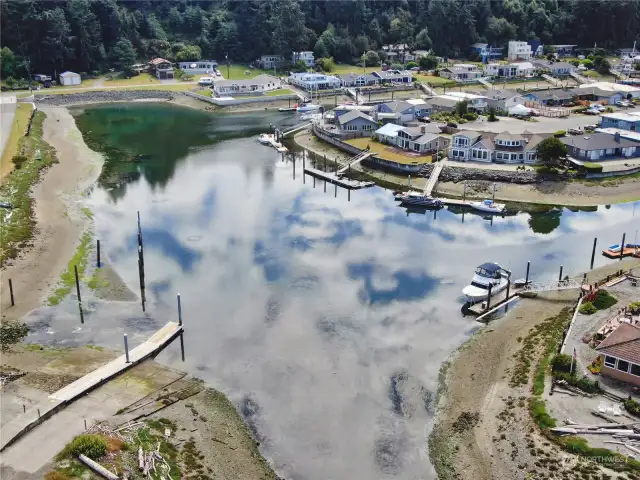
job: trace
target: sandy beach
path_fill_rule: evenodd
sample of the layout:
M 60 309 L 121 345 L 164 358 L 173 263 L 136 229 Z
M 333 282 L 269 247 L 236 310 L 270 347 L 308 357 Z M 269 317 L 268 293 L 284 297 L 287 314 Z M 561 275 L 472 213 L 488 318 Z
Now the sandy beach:
M 56 286 L 61 274 L 74 254 L 84 231 L 92 229 L 92 222 L 83 211 L 83 192 L 99 178 L 103 162 L 103 156 L 89 149 L 67 108 L 42 106 L 38 108 L 47 115 L 44 124 L 44 140 L 56 149 L 59 162 L 44 173 L 42 179 L 33 189 L 32 194 L 35 201 L 34 213 L 37 226 L 30 246 L 23 248 L 18 258 L 10 262 L 2 271 L 3 278 L 12 280 L 16 305 L 11 308 L 8 288 L 2 288 L 1 306 L 3 319 L 14 320 L 19 319 L 33 309 L 40 306 Z M 131 300 L 131 293 L 124 289 L 121 300 Z M 109 279 L 116 285 L 117 274 L 110 274 Z M 112 298 L 112 294 L 107 293 L 106 298 Z
M 640 200 L 640 178 L 634 178 L 605 180 L 601 182 L 553 182 L 549 181 L 533 185 L 525 185 L 506 183 L 496 183 L 496 200 L 524 203 L 561 205 L 570 206 L 591 206 L 630 202 Z M 348 153 L 342 151 L 332 145 L 317 139 L 308 131 L 302 131 L 294 136 L 294 141 L 300 146 L 319 155 L 327 155 L 327 158 L 336 159 L 340 162 L 351 157 Z M 407 188 L 407 176 L 397 175 L 372 169 L 357 166 L 352 169 L 358 172 L 363 171 L 373 180 L 388 188 Z M 434 193 L 441 196 L 463 196 L 463 183 L 439 182 L 436 187 Z M 425 178 L 412 178 L 412 184 L 419 189 L 426 182 Z M 474 198 L 468 190 L 467 197 Z M 481 195 L 475 198 L 486 198 Z
M 533 466 L 537 459 L 530 452 L 539 448 L 557 458 L 564 455 L 542 438 L 530 417 L 526 402 L 530 395 L 530 384 L 514 386 L 510 380 L 512 373 L 517 369 L 515 353 L 522 347 L 522 339 L 535 327 L 551 316 L 559 314 L 566 307 L 573 308 L 577 300 L 577 291 L 549 292 L 532 299 L 521 299 L 501 318 L 490 323 L 481 329 L 452 355 L 443 368 L 439 387 L 436 424 L 430 439 L 430 455 L 441 480 L 449 479 L 476 480 L 499 478 L 528 478 L 526 466 Z M 600 279 L 620 269 L 628 269 L 640 264 L 640 260 L 628 259 L 589 272 L 588 280 Z M 569 475 L 556 478 L 571 478 Z

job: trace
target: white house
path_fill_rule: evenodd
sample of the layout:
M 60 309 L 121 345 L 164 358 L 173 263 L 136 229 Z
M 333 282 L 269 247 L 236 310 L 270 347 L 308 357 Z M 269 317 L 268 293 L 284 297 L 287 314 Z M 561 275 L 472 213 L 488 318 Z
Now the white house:
M 392 144 L 392 145 L 396 144 L 396 139 L 399 131 L 403 129 L 403 126 L 391 123 L 388 123 L 375 131 L 373 136 L 381 142 L 381 143 Z
M 260 95 L 272 90 L 280 88 L 281 84 L 279 79 L 270 75 L 263 74 L 251 79 L 231 80 L 216 80 L 213 87 L 215 94 L 218 96 L 251 95 Z
M 571 64 L 567 62 L 551 62 L 546 60 L 544 61 L 537 61 L 533 62 L 536 68 L 542 71 L 546 71 L 551 72 L 551 75 L 555 77 L 562 76 L 567 76 L 571 74 L 576 68 Z
M 268 70 L 276 68 L 281 65 L 283 61 L 283 57 L 280 55 L 262 55 L 257 62 L 260 68 Z
M 507 56 L 509 61 L 513 61 L 520 60 L 528 61 L 532 58 L 534 53 L 531 46 L 528 42 L 524 41 L 509 41 L 508 46 L 508 54 Z
M 458 101 L 467 101 L 469 105 L 468 106 L 478 112 L 482 112 L 486 110 L 488 106 L 487 97 L 483 95 L 474 94 L 465 92 L 449 92 L 445 94 L 438 97 L 452 98 Z
M 81 78 L 80 74 L 73 72 L 69 71 L 65 71 L 59 75 L 60 85 L 81 85 Z
M 526 98 L 516 90 L 504 89 L 493 89 L 483 93 L 487 98 L 488 108 L 493 108 L 497 111 L 504 112 L 508 112 L 510 108 L 512 108 L 518 105 L 524 105 Z
M 443 69 L 438 72 L 440 76 L 460 83 L 473 82 L 482 77 L 482 72 L 477 65 L 471 64 L 457 64 Z
M 195 61 L 178 62 L 178 67 L 182 70 L 191 75 L 202 75 L 209 74 L 215 72 L 218 66 L 218 62 L 214 60 L 198 60 Z
M 292 52 L 292 63 L 294 64 L 299 61 L 303 61 L 307 67 L 313 67 L 315 64 L 314 53 L 311 51 L 303 51 L 299 52 Z
M 288 77 L 288 82 L 293 85 L 298 86 L 309 91 L 314 90 L 338 88 L 342 86 L 342 82 L 338 77 L 319 73 L 308 73 L 305 72 L 301 73 L 294 73 Z
M 405 127 L 397 132 L 396 141 L 397 146 L 401 148 L 419 153 L 428 153 L 446 149 L 449 144 L 448 138 L 442 136 L 439 127 L 433 124 L 428 124 L 415 127 Z
M 371 74 L 365 74 L 350 73 L 346 74 L 342 74 L 338 75 L 342 82 L 342 86 L 347 87 L 359 87 L 375 85 L 381 82 L 381 79 Z
M 523 77 L 530 77 L 534 75 L 535 69 L 534 65 L 530 62 L 520 62 L 516 63 L 503 64 L 499 63 L 490 63 L 484 66 L 484 75 L 490 77 L 504 78 Z
M 467 161 L 489 163 L 493 162 L 500 163 L 522 163 L 531 164 L 537 162 L 537 145 L 550 135 L 535 134 L 526 131 L 521 134 L 497 133 L 470 131 L 461 131 L 453 135 L 450 148 L 449 159 L 456 161 Z

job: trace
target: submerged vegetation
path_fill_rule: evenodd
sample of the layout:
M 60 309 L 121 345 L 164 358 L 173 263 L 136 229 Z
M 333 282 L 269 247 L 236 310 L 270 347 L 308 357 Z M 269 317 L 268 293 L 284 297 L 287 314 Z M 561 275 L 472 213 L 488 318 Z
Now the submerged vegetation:
M 55 291 L 48 299 L 48 305 L 53 306 L 59 304 L 67 294 L 69 294 L 75 284 L 75 267 L 77 267 L 79 278 L 83 278 L 87 266 L 89 253 L 91 249 L 93 235 L 87 231 L 83 235 L 74 255 L 68 263 L 66 270 L 62 274 L 58 286 Z
M 4 230 L 0 236 L 0 267 L 4 266 L 8 260 L 15 259 L 21 249 L 29 245 L 33 235 L 36 222 L 34 216 L 34 201 L 30 193 L 31 189 L 38 181 L 42 171 L 57 162 L 55 149 L 43 140 L 43 123 L 46 115 L 39 111 L 34 114 L 30 135 L 21 137 L 18 149 L 19 155 L 25 159 L 20 162 L 20 168 L 16 168 L 4 180 L 0 188 L 0 200 L 13 204 L 13 209 L 0 209 L 1 222 Z

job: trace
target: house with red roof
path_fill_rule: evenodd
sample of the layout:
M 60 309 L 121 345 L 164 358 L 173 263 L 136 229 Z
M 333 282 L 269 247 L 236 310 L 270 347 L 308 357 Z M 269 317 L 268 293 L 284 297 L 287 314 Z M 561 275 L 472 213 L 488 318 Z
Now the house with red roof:
M 602 363 L 602 368 L 600 374 L 607 376 L 635 385 L 640 386 L 640 327 L 627 323 L 621 323 L 609 336 L 596 347 L 596 349 L 600 355 Z

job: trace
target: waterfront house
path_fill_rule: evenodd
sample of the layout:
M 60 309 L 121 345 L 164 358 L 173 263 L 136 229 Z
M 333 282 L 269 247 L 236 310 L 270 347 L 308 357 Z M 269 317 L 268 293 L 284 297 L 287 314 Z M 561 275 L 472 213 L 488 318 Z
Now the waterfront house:
M 341 74 L 337 76 L 342 81 L 342 86 L 347 87 L 357 87 L 370 86 L 378 84 L 382 81 L 380 78 L 371 74 L 347 73 L 349 74 Z
M 217 70 L 218 66 L 218 62 L 214 60 L 198 60 L 196 61 L 178 62 L 178 67 L 186 73 L 192 75 L 204 75 L 213 73 Z
M 612 135 L 597 132 L 588 135 L 564 137 L 560 139 L 566 146 L 568 151 L 568 156 L 576 160 L 589 162 L 602 161 L 609 159 L 630 158 L 640 156 L 640 142 L 625 138 L 618 134 Z
M 456 106 L 460 99 L 446 95 L 439 95 L 430 99 L 426 102 L 431 113 L 436 112 L 442 111 L 449 112 L 453 112 Z
M 73 72 L 69 71 L 65 71 L 59 75 L 59 81 L 60 85 L 66 85 L 64 86 L 73 85 L 81 85 L 81 78 L 80 74 Z
M 452 91 L 440 96 L 437 96 L 432 99 L 433 100 L 437 98 L 446 98 L 454 100 L 457 102 L 466 101 L 468 104 L 468 108 L 477 112 L 483 112 L 488 108 L 487 97 L 484 95 L 482 95 L 465 92 L 454 92 Z
M 430 113 L 431 109 L 427 103 L 421 100 L 417 102 L 413 102 L 402 100 L 395 101 L 379 104 L 376 107 L 376 111 L 374 115 L 377 121 L 384 122 L 403 123 L 412 122 L 421 117 L 426 116 Z
M 525 41 L 508 41 L 508 52 L 507 57 L 509 61 L 530 61 L 535 54 L 532 48 L 532 45 Z
M 168 60 L 161 58 L 155 58 L 149 62 L 150 72 L 155 75 L 157 79 L 174 79 L 174 73 L 172 64 Z
M 275 55 L 271 54 L 269 55 L 262 55 L 256 62 L 259 67 L 266 70 L 269 70 L 280 67 L 283 63 L 283 57 L 280 55 Z
M 305 72 L 301 73 L 294 73 L 288 77 L 288 82 L 293 85 L 297 86 L 309 91 L 317 90 L 332 89 L 341 87 L 342 82 L 338 77 L 319 73 L 310 73 Z
M 601 128 L 614 128 L 633 131 L 640 132 L 640 112 L 613 112 L 615 113 L 603 114 L 601 116 Z
M 341 131 L 346 132 L 373 132 L 378 126 L 377 122 L 370 116 L 358 110 L 353 110 L 336 118 L 336 123 Z
M 492 163 L 521 163 L 532 164 L 537 162 L 537 147 L 539 143 L 550 135 L 546 134 L 536 134 L 526 131 L 521 134 L 479 132 L 475 131 L 462 131 L 455 133 L 452 137 L 449 156 L 450 160 Z
M 435 153 L 440 150 L 445 150 L 449 144 L 449 139 L 441 135 L 440 128 L 433 124 L 427 124 L 414 127 L 405 127 L 397 132 L 396 141 L 396 145 L 401 148 L 422 154 Z
M 537 69 L 543 73 L 550 72 L 551 76 L 558 77 L 569 76 L 576 68 L 571 64 L 567 62 L 555 62 L 544 60 L 533 61 L 533 64 Z
M 439 76 L 461 83 L 475 82 L 483 76 L 482 72 L 477 65 L 471 64 L 455 64 L 455 65 L 439 70 Z
M 392 145 L 397 145 L 396 139 L 397 139 L 398 132 L 404 128 L 403 126 L 391 123 L 388 123 L 376 130 L 373 135 L 379 142 Z
M 610 128 L 596 128 L 596 132 L 614 136 L 618 135 L 623 138 L 640 142 L 640 131 L 623 130 L 618 128 L 614 128 L 608 127 Z
M 396 83 L 411 84 L 413 80 L 412 72 L 408 71 L 392 70 L 388 70 L 384 71 L 375 71 L 371 74 L 376 77 L 380 80 L 380 83 Z
M 257 95 L 261 95 L 269 91 L 277 89 L 281 87 L 281 83 L 279 79 L 270 75 L 263 74 L 251 79 L 231 80 L 216 80 L 213 87 L 215 94 L 218 96 Z
M 524 99 L 548 106 L 563 106 L 575 102 L 577 95 L 575 89 L 548 89 L 546 90 L 532 91 L 524 95 Z
M 570 57 L 574 56 L 575 52 L 575 47 L 578 45 L 550 45 L 549 48 L 556 54 L 560 57 Z
M 521 77 L 530 77 L 534 75 L 535 71 L 534 65 L 530 62 L 519 62 L 517 63 L 510 63 L 506 64 L 498 63 L 490 63 L 484 66 L 484 75 L 488 77 L 492 77 L 500 79 L 505 79 Z
M 620 83 L 602 82 L 596 82 L 594 83 L 580 85 L 578 88 L 586 91 L 593 90 L 595 95 L 597 93 L 611 100 L 617 95 L 617 99 L 627 99 L 640 97 L 640 89 L 638 86 L 628 85 Z
M 470 48 L 470 52 L 476 55 L 485 62 L 487 61 L 498 60 L 503 58 L 503 47 L 492 47 L 485 43 L 474 43 Z
M 364 105 L 346 104 L 342 104 L 344 105 L 339 105 L 335 107 L 332 111 L 336 118 L 344 114 L 355 110 L 360 111 L 370 116 L 373 116 L 373 112 L 375 111 L 376 107 L 371 105 Z
M 601 359 L 601 367 L 600 375 L 608 377 L 635 385 L 640 386 L 640 327 L 627 323 L 622 323 L 596 347 L 596 349 Z
M 295 64 L 299 61 L 303 61 L 307 67 L 313 67 L 315 64 L 314 53 L 311 51 L 303 51 L 299 52 L 292 52 L 292 63 Z
M 517 105 L 524 105 L 525 101 L 525 97 L 516 90 L 508 89 L 497 89 L 493 90 L 489 90 L 482 93 L 486 97 L 487 109 L 492 108 L 499 112 L 508 112 L 509 110 Z

